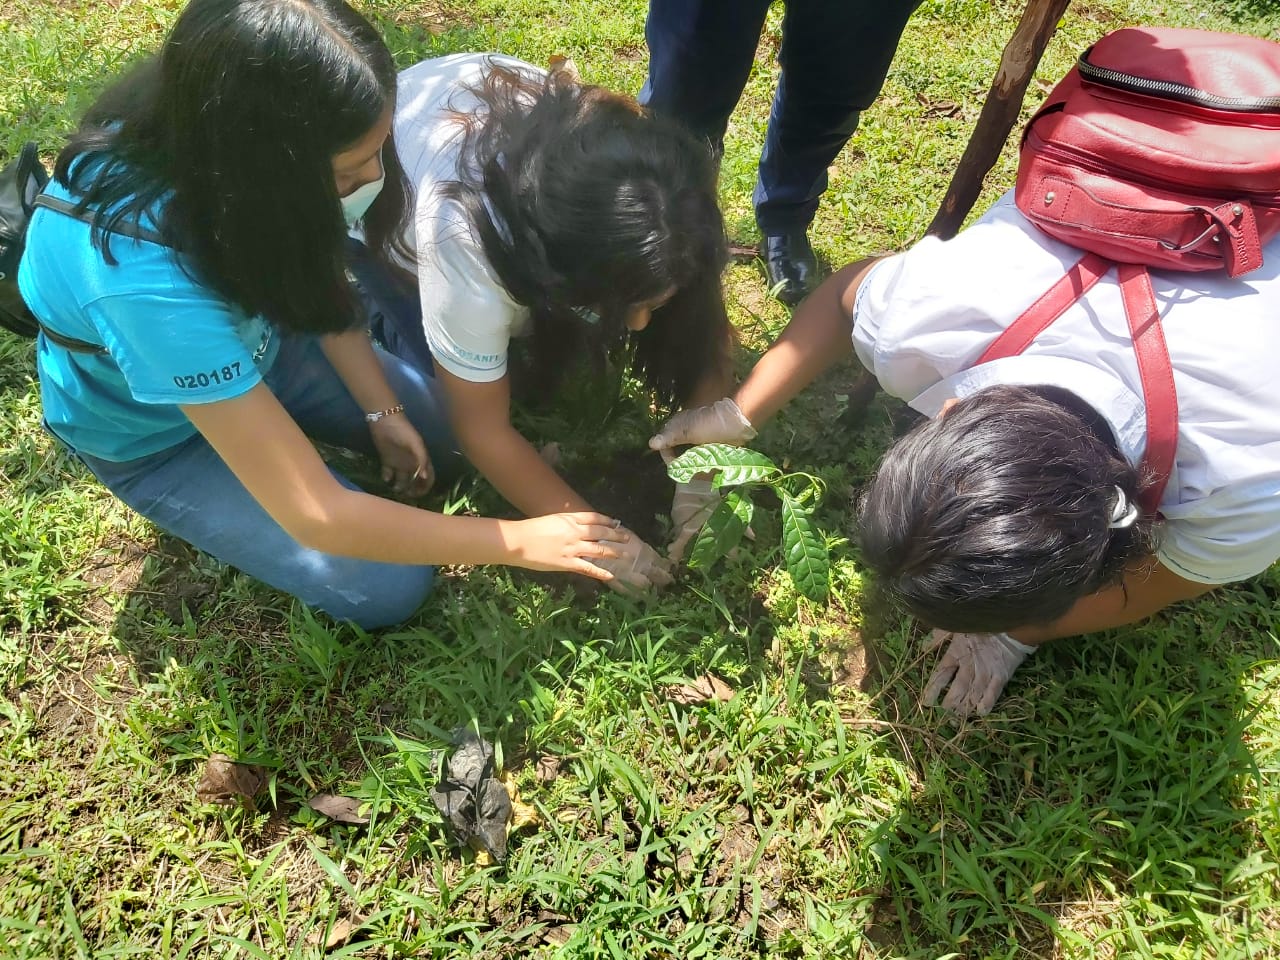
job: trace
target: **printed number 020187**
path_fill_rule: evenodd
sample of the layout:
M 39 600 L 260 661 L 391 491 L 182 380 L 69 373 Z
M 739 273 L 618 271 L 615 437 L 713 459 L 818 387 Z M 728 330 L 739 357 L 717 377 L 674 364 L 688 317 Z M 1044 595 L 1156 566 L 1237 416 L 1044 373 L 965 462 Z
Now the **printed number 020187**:
M 172 378 L 176 386 L 182 389 L 196 389 L 219 384 L 233 379 L 241 375 L 241 362 L 238 361 L 228 365 L 195 374 L 176 375 Z

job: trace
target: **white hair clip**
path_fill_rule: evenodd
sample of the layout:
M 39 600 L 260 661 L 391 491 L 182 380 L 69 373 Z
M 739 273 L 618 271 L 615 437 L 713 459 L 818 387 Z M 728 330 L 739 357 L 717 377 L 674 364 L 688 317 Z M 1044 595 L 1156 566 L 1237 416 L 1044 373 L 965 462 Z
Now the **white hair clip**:
M 1110 529 L 1124 529 L 1133 525 L 1137 520 L 1140 514 L 1139 508 L 1136 504 L 1129 502 L 1123 489 L 1117 485 L 1115 489 L 1117 499 L 1111 511 L 1108 527 Z

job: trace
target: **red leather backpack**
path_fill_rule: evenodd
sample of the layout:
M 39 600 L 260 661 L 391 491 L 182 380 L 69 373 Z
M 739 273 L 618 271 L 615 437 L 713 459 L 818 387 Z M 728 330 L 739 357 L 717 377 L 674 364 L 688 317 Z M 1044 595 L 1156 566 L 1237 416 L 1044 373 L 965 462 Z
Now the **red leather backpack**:
M 1172 372 L 1147 268 L 1194 271 L 1223 270 L 1234 278 L 1262 265 L 1262 244 L 1280 231 L 1280 44 L 1254 37 L 1172 28 L 1125 28 L 1106 35 L 1084 53 L 1028 124 L 1023 139 L 1014 200 L 1023 214 L 1045 232 L 1086 252 L 1084 257 L 990 346 L 979 362 L 1017 354 L 1113 267 L 1117 268 L 1142 382 L 1148 417 L 1142 506 L 1154 514 L 1173 466 L 1177 441 L 1177 401 Z

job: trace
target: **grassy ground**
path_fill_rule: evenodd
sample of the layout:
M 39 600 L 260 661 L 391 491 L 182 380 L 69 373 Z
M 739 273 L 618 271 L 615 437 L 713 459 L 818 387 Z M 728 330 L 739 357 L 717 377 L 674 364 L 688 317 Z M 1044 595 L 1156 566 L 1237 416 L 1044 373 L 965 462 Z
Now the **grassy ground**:
M 421 615 L 405 629 L 371 636 L 314 618 L 281 597 L 163 537 L 109 498 L 42 435 L 29 345 L 0 336 L 0 875 L 0 957 L 320 957 L 422 957 L 1265 957 L 1280 953 L 1280 571 L 1128 630 L 1055 645 L 1025 665 L 992 718 L 957 726 L 915 701 L 929 668 L 917 627 L 877 607 L 850 549 L 837 543 L 833 600 L 821 608 L 799 598 L 764 545 L 641 606 L 496 569 L 450 571 Z M 909 28 L 883 96 L 837 165 L 816 229 L 818 246 L 833 263 L 910 243 L 926 227 L 963 145 L 1018 9 L 1007 0 L 927 0 Z M 34 137 L 50 149 L 104 80 L 159 40 L 179 4 L 165 0 L 5 0 L 0 3 L 0 153 Z M 399 0 L 369 0 L 401 63 L 456 50 L 501 49 L 537 62 L 569 53 L 588 79 L 635 91 L 644 73 L 643 0 L 477 0 L 451 9 Z M 842 370 L 811 391 L 760 438 L 766 453 L 824 477 L 830 491 L 818 518 L 830 532 L 848 529 L 850 497 L 888 442 L 901 411 L 882 399 L 856 424 L 843 411 L 854 370 Z M 515 836 L 506 868 L 484 867 L 451 845 L 428 798 L 446 731 L 469 724 L 497 743 L 503 766 L 542 821 Z M 596 396 L 529 417 L 530 432 L 562 442 L 573 480 L 632 507 L 629 523 L 652 523 L 667 494 L 656 459 L 633 458 L 649 424 L 640 404 Z M 1275 0 L 1088 0 L 1070 10 L 1031 92 L 1034 101 L 1084 44 L 1116 24 L 1147 21 L 1277 34 Z M 726 151 L 722 192 L 735 240 L 753 241 L 748 198 L 771 85 L 780 9 L 776 9 Z M 726 278 L 746 363 L 786 321 L 751 264 L 735 265 Z M 200 803 L 194 787 L 211 753 L 262 765 L 270 779 L 254 810 Z M 371 824 L 337 826 L 305 805 L 322 790 L 367 800 Z M 730 700 L 682 706 L 669 690 L 710 670 L 737 691 Z M 482 512 L 501 509 L 493 491 L 474 481 L 453 492 L 449 503 Z M 1013 182 L 1008 151 L 985 193 L 988 201 Z M 758 543 L 776 542 L 765 517 Z

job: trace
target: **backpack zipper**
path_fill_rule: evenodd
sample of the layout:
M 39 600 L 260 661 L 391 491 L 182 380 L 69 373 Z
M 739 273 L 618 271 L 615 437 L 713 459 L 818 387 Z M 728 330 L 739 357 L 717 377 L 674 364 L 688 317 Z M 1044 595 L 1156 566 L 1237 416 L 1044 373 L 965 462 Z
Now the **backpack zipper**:
M 1257 193 L 1239 190 L 1221 191 L 1210 189 L 1200 185 L 1167 178 L 1154 178 L 1145 176 L 1131 168 L 1099 163 L 1095 158 L 1088 154 L 1068 148 L 1057 142 L 1050 143 L 1034 131 L 1034 118 L 1027 136 L 1034 136 L 1040 142 L 1037 149 L 1040 155 L 1069 163 L 1085 171 L 1114 177 L 1119 172 L 1131 183 L 1156 189 L 1168 189 L 1182 190 L 1223 200 L 1244 200 L 1259 208 L 1266 209 L 1280 209 L 1274 193 Z
M 1091 50 L 1086 50 L 1078 59 L 1078 69 L 1082 77 L 1100 84 L 1131 92 L 1184 102 L 1207 108 L 1242 113 L 1262 113 L 1280 111 L 1280 96 L 1250 97 L 1225 97 L 1177 82 L 1152 79 L 1128 74 L 1092 64 L 1086 59 Z

